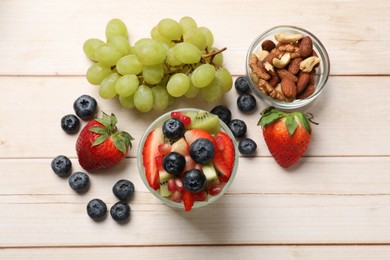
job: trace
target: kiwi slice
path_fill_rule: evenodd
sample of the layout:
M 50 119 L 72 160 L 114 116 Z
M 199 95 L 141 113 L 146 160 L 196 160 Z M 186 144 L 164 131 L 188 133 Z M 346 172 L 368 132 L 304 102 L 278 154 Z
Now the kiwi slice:
M 173 178 L 173 176 L 174 175 L 170 174 L 164 170 L 160 170 L 159 173 L 160 183 L 160 187 L 159 191 L 161 196 L 166 197 L 170 196 L 171 192 L 168 189 L 168 180 L 171 178 Z
M 164 184 L 160 184 L 160 186 L 159 191 L 161 196 L 165 197 L 169 197 L 171 193 L 168 189 L 168 184 L 166 181 Z
M 199 111 L 194 118 L 190 118 L 192 119 L 191 121 L 190 128 L 195 129 L 201 129 L 206 131 L 210 133 L 211 134 L 218 133 L 220 130 L 220 122 L 218 116 L 213 114 L 206 111 Z

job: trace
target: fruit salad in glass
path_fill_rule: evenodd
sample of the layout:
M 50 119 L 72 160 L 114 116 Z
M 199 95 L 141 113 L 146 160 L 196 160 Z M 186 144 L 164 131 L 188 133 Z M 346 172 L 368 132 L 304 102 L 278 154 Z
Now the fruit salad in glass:
M 138 150 L 138 166 L 141 177 L 148 189 L 157 197 L 168 205 L 189 211 L 194 208 L 205 206 L 215 201 L 221 197 L 232 183 L 238 167 L 238 152 L 235 138 L 226 124 L 217 116 L 206 111 L 192 108 L 174 110 L 159 117 L 148 127 L 141 140 Z

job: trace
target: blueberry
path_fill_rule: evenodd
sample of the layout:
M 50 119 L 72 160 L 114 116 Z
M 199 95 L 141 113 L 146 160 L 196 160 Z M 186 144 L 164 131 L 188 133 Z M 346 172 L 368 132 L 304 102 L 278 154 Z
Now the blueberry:
M 246 93 L 242 93 L 237 99 L 237 105 L 240 111 L 247 112 L 251 111 L 256 108 L 256 100 L 254 96 L 250 94 Z
M 125 201 L 129 199 L 133 196 L 135 190 L 134 185 L 131 181 L 123 179 L 116 182 L 117 183 L 113 186 L 112 190 L 115 196 L 119 199 L 123 201 Z
M 69 175 L 71 171 L 72 165 L 72 164 L 68 157 L 67 157 L 63 155 L 59 155 L 52 160 L 51 165 L 52 170 L 59 176 L 61 177 L 65 177 Z
M 162 129 L 165 136 L 171 139 L 177 139 L 183 136 L 184 134 L 184 126 L 182 122 L 179 119 L 175 118 L 170 118 L 164 122 Z
M 73 107 L 75 112 L 77 116 L 84 120 L 89 120 L 93 119 L 96 113 L 97 109 L 97 101 L 92 97 L 88 95 L 82 95 L 74 101 Z
M 184 156 L 176 152 L 169 152 L 163 159 L 163 167 L 167 172 L 175 175 L 179 175 L 181 171 L 185 168 L 186 162 Z
M 87 205 L 87 213 L 92 219 L 96 220 L 100 219 L 104 217 L 107 211 L 107 207 L 105 203 L 102 200 L 98 199 L 92 199 Z
M 203 172 L 197 169 L 193 169 L 186 171 L 183 175 L 183 180 L 182 178 L 183 186 L 184 188 L 189 191 L 194 193 L 202 190 L 203 189 L 206 182 L 206 177 Z
M 115 221 L 124 221 L 128 219 L 130 215 L 130 206 L 125 202 L 120 201 L 120 202 L 115 203 L 110 209 L 110 213 L 112 217 Z
M 225 124 L 227 124 L 229 123 L 231 119 L 231 115 L 232 115 L 230 110 L 226 107 L 221 105 L 219 105 L 215 107 L 210 111 L 213 114 L 217 115 Z
M 246 126 L 245 122 L 239 119 L 232 119 L 228 125 L 229 129 L 232 131 L 233 135 L 237 138 L 241 138 L 245 136 L 247 130 L 247 126 Z
M 241 93 L 245 93 L 245 92 L 249 91 L 249 81 L 247 77 L 243 76 L 239 77 L 235 80 L 235 87 L 237 91 Z
M 246 155 L 250 155 L 254 154 L 257 148 L 257 145 L 252 139 L 248 138 L 242 138 L 239 143 L 238 148 L 241 154 Z
M 214 157 L 215 153 L 215 149 L 214 145 L 209 139 L 203 138 L 198 138 L 190 145 L 189 152 L 190 155 L 193 160 L 201 164 L 205 164 L 211 161 Z
M 61 120 L 61 127 L 65 132 L 69 134 L 73 134 L 77 133 L 80 128 L 80 122 L 79 118 L 72 114 L 68 114 L 68 115 L 63 116 Z
M 70 176 L 68 181 L 71 188 L 75 191 L 79 192 L 84 191 L 89 187 L 89 183 L 90 183 L 89 177 L 86 173 L 82 172 L 75 172 Z

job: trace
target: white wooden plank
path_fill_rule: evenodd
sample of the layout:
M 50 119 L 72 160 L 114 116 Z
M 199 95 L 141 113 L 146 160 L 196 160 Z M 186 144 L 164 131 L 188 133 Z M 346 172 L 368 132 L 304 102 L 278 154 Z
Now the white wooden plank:
M 62 153 L 72 157 L 76 156 L 74 147 L 77 137 L 65 134 L 60 127 L 60 120 L 63 115 L 74 112 L 72 106 L 75 99 L 82 94 L 89 94 L 97 98 L 99 105 L 99 111 L 117 114 L 120 128 L 129 132 L 135 139 L 133 148 L 128 155 L 135 158 L 139 141 L 148 124 L 164 112 L 156 111 L 145 113 L 123 109 L 116 100 L 104 100 L 99 97 L 95 86 L 89 85 L 83 77 L 0 77 L 0 83 L 4 97 L 0 109 L 0 145 L 0 158 L 47 157 L 52 157 Z M 390 146 L 390 117 L 387 97 L 390 96 L 390 77 L 331 77 L 326 90 L 312 106 L 304 109 L 313 113 L 319 125 L 313 127 L 312 143 L 305 155 L 310 156 L 389 156 Z M 247 136 L 255 140 L 258 145 L 257 156 L 266 156 L 270 155 L 262 136 L 260 128 L 257 124 L 261 110 L 266 106 L 259 101 L 257 109 L 253 113 L 247 114 L 239 112 L 235 104 L 238 93 L 233 89 L 218 104 L 226 104 L 232 110 L 233 118 L 239 118 L 245 121 L 248 126 Z M 183 107 L 199 107 L 205 109 L 212 109 L 217 103 L 211 104 L 206 103 L 201 97 L 197 99 L 181 99 L 167 110 Z M 360 93 L 365 93 L 363 101 Z M 22 89 L 28 87 L 28 92 Z M 376 89 L 368 92 L 367 89 Z
M 367 1 L 341 2 L 336 0 L 319 2 L 306 0 L 299 2 L 299 6 L 305 8 L 297 8 L 296 2 L 274 1 L 266 3 L 262 1 L 190 1 L 185 4 L 177 4 L 177 1 L 116 1 L 107 5 L 105 1 L 42 1 L 38 4 L 32 6 L 28 0 L 18 1 L 7 0 L 2 2 L 0 10 L 0 30 L 3 36 L 0 42 L 0 54 L 4 65 L 0 69 L 0 74 L 12 75 L 27 74 L 52 75 L 63 74 L 72 75 L 85 73 L 89 63 L 82 53 L 82 45 L 85 40 L 92 37 L 104 38 L 104 28 L 109 19 L 116 17 L 123 19 L 129 27 L 130 37 L 132 43 L 141 38 L 148 37 L 151 29 L 160 20 L 166 17 L 178 19 L 185 15 L 193 16 L 201 26 L 207 26 L 214 32 L 216 47 L 228 47 L 225 57 L 226 65 L 233 74 L 243 74 L 245 70 L 245 58 L 248 47 L 257 35 L 271 27 L 282 24 L 289 24 L 303 27 L 316 34 L 326 47 L 331 58 L 332 74 L 388 74 L 390 53 L 385 51 L 390 42 L 390 35 L 385 33 L 389 29 L 390 21 L 388 16 L 383 16 L 383 10 L 390 9 L 390 3 L 385 0 L 376 1 L 375 4 L 367 5 Z
M 176 247 L 172 247 L 144 247 L 86 248 L 47 248 L 17 249 L 7 249 L 0 250 L 0 257 L 6 259 L 52 259 L 61 259 L 92 258 L 97 260 L 102 259 L 159 259 L 199 259 L 201 258 L 219 260 L 230 259 L 258 259 L 277 260 L 281 259 L 288 260 L 311 259 L 321 260 L 336 259 L 375 260 L 387 260 L 390 253 L 390 246 L 218 246 Z

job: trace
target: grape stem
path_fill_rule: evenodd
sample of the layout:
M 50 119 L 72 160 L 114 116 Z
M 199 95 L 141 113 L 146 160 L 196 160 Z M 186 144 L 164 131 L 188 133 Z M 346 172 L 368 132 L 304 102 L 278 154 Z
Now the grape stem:
M 227 47 L 225 47 L 219 50 L 216 50 L 212 52 L 205 54 L 202 55 L 202 58 L 206 59 L 205 58 L 213 57 L 218 54 L 221 53 L 227 49 Z

